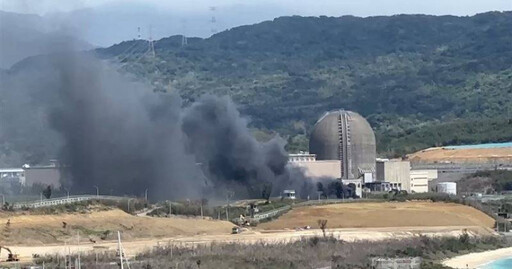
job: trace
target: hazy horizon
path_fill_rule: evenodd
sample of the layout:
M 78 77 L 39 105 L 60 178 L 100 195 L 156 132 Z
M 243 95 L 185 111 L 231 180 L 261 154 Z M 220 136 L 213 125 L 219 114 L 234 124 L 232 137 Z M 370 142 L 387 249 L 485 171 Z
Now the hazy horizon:
M 373 1 L 369 0 L 353 1 L 325 0 L 320 2 L 311 0 L 283 0 L 279 1 L 263 0 L 258 1 L 224 0 L 200 0 L 180 1 L 134 0 L 130 1 L 108 0 L 87 0 L 77 1 L 55 0 L 0 0 L 0 10 L 24 14 L 36 14 L 42 17 L 48 31 L 54 31 L 57 25 L 61 31 L 63 25 L 91 44 L 104 47 L 135 38 L 140 34 L 142 38 L 158 39 L 174 35 L 183 34 L 190 37 L 209 37 L 213 33 L 239 26 L 253 24 L 283 16 L 297 15 L 302 16 L 339 16 L 350 15 L 362 17 L 406 14 L 446 15 L 467 16 L 485 12 L 512 10 L 512 1 L 495 0 L 466 2 L 459 0 L 436 0 L 426 3 L 422 1 L 392 0 Z M 211 23 L 214 16 L 216 23 Z

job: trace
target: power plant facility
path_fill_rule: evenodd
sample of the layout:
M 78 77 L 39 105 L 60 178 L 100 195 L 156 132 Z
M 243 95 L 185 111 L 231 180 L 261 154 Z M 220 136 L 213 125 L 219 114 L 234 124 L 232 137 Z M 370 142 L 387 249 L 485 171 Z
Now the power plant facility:
M 359 113 L 343 110 L 335 110 L 326 113 L 317 121 L 310 136 L 309 147 L 310 152 L 303 152 L 288 155 L 290 165 L 301 168 L 308 177 L 313 179 L 332 178 L 341 180 L 344 184 L 354 188 L 354 192 L 361 197 L 364 192 L 397 190 L 417 193 L 426 192 L 434 188 L 430 186 L 438 178 L 436 169 L 413 169 L 410 162 L 406 160 L 392 160 L 376 158 L 376 141 L 374 133 L 369 123 Z

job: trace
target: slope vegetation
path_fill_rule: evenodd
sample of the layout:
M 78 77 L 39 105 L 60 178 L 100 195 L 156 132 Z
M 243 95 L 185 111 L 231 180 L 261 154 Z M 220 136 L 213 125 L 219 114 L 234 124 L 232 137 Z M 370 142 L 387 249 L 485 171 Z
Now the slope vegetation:
M 157 57 L 140 57 L 147 50 L 142 41 L 124 42 L 109 48 L 96 50 L 102 57 L 126 61 L 125 70 L 153 82 L 157 91 L 179 92 L 187 103 L 206 93 L 232 96 L 246 114 L 251 117 L 253 126 L 267 132 L 275 131 L 289 137 L 290 150 L 307 149 L 307 133 L 324 111 L 341 108 L 355 110 L 370 120 L 378 135 L 380 153 L 398 155 L 438 144 L 510 140 L 510 132 L 494 132 L 489 124 L 477 132 L 469 132 L 470 127 L 484 124 L 490 119 L 509 123 L 501 129 L 510 131 L 510 114 L 512 110 L 512 46 L 512 12 L 490 12 L 469 17 L 410 15 L 361 18 L 348 16 L 342 17 L 283 17 L 253 25 L 233 28 L 206 39 L 191 39 L 188 46 L 181 47 L 181 37 L 169 37 L 155 43 Z M 442 127 L 451 127 L 456 132 L 443 132 Z M 435 133 L 431 139 L 421 140 L 429 133 Z

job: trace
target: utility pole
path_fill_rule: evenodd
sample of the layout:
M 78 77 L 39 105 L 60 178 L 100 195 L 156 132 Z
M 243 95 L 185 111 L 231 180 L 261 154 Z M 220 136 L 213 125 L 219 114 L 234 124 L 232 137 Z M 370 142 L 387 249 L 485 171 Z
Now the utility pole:
M 135 199 L 133 198 L 129 198 L 131 199 L 128 199 L 127 206 L 127 210 L 129 214 L 130 212 L 130 201 Z
M 96 197 L 99 198 L 99 187 L 96 185 L 92 186 L 95 188 L 96 188 Z
M 234 192 L 230 191 L 228 191 L 226 198 L 227 196 L 226 216 L 226 220 L 229 221 L 229 214 L 230 198 L 232 198 L 234 196 Z
M 80 248 L 79 249 L 80 243 L 80 233 L 81 232 L 77 231 L 77 236 L 78 252 L 78 269 L 81 269 L 81 263 Z
M 184 47 L 188 45 L 188 41 L 186 35 L 186 20 L 182 20 L 181 23 L 182 21 L 182 32 L 183 30 L 182 37 L 181 46 Z
M 121 242 L 120 232 L 118 230 L 118 251 L 120 259 L 120 268 L 123 269 L 124 269 L 123 260 L 123 256 L 124 254 L 122 249 Z

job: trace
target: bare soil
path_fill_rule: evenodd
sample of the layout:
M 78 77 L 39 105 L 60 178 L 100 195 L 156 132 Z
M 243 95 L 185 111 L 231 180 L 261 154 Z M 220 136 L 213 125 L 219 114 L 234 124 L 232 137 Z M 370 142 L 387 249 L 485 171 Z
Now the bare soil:
M 0 241 L 6 245 L 33 245 L 59 243 L 70 241 L 76 242 L 79 233 L 82 241 L 93 242 L 116 239 L 116 231 L 121 231 L 125 240 L 131 240 L 139 238 L 158 238 L 176 236 L 187 236 L 209 234 L 229 233 L 233 226 L 230 222 L 192 218 L 155 218 L 134 216 L 116 209 L 112 210 L 95 212 L 52 215 L 16 215 L 0 214 Z
M 407 156 L 411 162 L 417 162 L 428 163 L 441 162 L 464 163 L 491 163 L 497 161 L 508 162 L 512 162 L 512 147 L 496 148 L 463 149 L 447 149 L 439 147 L 440 148 L 431 148 L 414 153 Z
M 319 206 L 299 207 L 292 210 L 274 221 L 259 225 L 257 229 L 268 230 L 293 229 L 297 227 L 311 226 L 313 228 L 318 228 L 317 220 L 321 219 L 328 219 L 327 228 L 366 228 L 389 227 L 410 227 L 461 226 L 476 226 L 486 228 L 492 228 L 494 225 L 494 219 L 480 211 L 471 207 L 450 203 L 416 202 L 386 202 L 384 203 L 356 203 L 336 204 Z
M 155 246 L 168 244 L 188 246 L 218 242 L 235 242 L 251 244 L 261 242 L 272 243 L 287 242 L 313 236 L 322 236 L 322 232 L 317 227 L 317 219 L 328 219 L 328 234 L 346 241 L 365 240 L 380 240 L 392 238 L 406 238 L 419 235 L 436 236 L 457 236 L 466 231 L 474 235 L 490 234 L 494 221 L 482 212 L 472 208 L 455 204 L 420 202 L 406 202 L 404 203 L 358 203 L 303 207 L 296 208 L 275 221 L 261 225 L 241 234 L 230 234 L 233 225 L 229 222 L 194 218 L 157 218 L 133 216 L 118 210 L 101 211 L 84 214 L 36 215 L 12 215 L 0 214 L 0 226 L 3 226 L 1 242 L 20 255 L 23 261 L 30 261 L 33 255 L 58 254 L 95 251 L 96 252 L 115 251 L 117 245 L 115 240 L 117 231 L 121 231 L 124 246 L 129 257 Z M 292 227 L 311 225 L 312 230 L 293 230 Z M 111 234 L 104 241 L 98 237 L 106 230 L 110 230 Z M 80 243 L 77 236 L 79 230 L 81 237 Z M 63 228 L 63 222 L 67 222 L 67 227 Z M 6 225 L 9 219 L 11 224 Z

